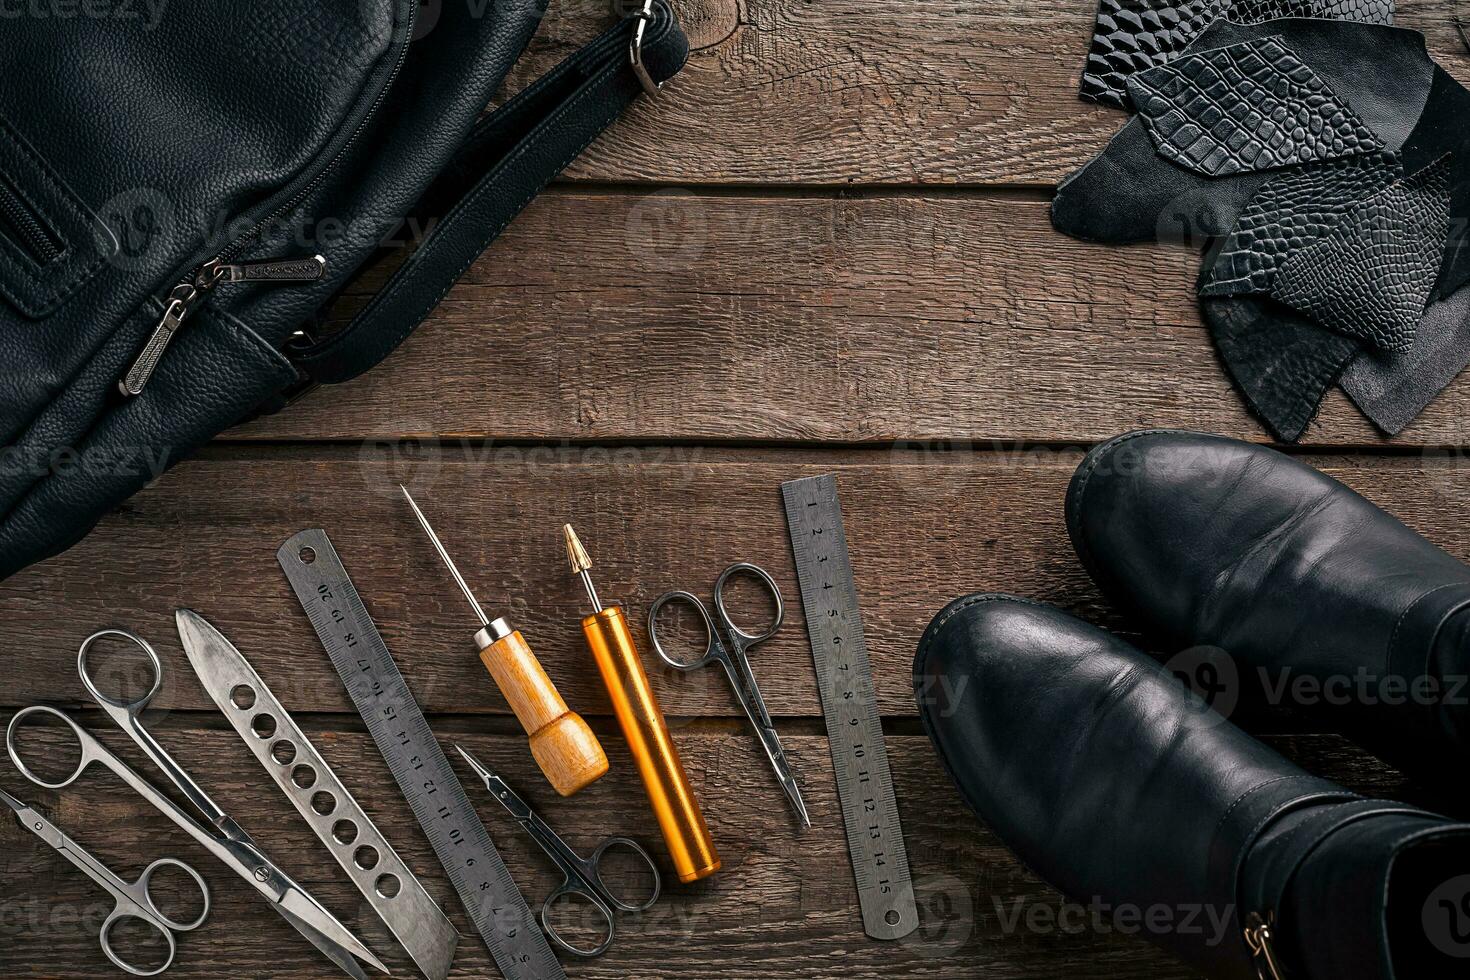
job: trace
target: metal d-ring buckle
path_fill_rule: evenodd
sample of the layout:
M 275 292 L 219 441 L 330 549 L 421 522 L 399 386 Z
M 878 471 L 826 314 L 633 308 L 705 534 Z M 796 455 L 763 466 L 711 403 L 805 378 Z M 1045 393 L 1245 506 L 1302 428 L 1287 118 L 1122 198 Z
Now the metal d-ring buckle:
M 637 20 L 629 47 L 629 56 L 632 69 L 646 93 L 655 97 L 662 88 L 662 83 L 654 81 L 643 60 L 642 52 L 647 26 L 654 18 L 654 0 L 643 0 L 641 8 L 628 15 Z

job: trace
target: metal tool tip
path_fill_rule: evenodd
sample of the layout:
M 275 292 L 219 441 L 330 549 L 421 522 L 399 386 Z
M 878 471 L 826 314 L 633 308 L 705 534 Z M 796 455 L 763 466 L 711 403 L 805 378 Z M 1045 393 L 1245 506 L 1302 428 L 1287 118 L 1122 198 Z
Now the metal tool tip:
M 568 555 L 572 570 L 574 574 L 580 574 L 590 569 L 593 563 L 578 537 L 570 523 L 562 525 Z

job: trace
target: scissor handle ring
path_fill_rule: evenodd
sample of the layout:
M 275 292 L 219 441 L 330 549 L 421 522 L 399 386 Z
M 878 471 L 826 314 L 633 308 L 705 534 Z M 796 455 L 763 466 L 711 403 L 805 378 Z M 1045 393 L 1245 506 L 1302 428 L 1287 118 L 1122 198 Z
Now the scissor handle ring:
M 164 972 L 172 966 L 177 954 L 177 944 L 172 932 L 163 926 L 163 920 L 157 920 L 130 910 L 119 904 L 103 923 L 99 936 L 101 947 L 107 958 L 116 966 L 132 975 L 143 977 L 155 976 Z M 168 954 L 162 965 L 150 970 L 139 969 L 125 960 L 113 948 L 111 942 L 111 931 L 117 924 L 127 920 L 137 920 L 146 924 L 149 928 L 163 936 L 168 946 Z
M 661 894 L 661 877 L 656 864 L 650 854 L 635 840 L 625 837 L 611 837 L 604 841 L 592 852 L 587 862 L 594 882 L 606 900 L 619 911 L 630 913 L 640 913 L 648 910 L 656 904 Z M 615 847 L 632 850 L 644 861 L 652 875 L 653 886 L 651 896 L 640 905 L 625 901 L 608 886 L 601 873 L 601 863 L 606 852 Z
M 178 859 L 165 857 L 156 860 L 147 866 L 135 884 L 147 908 L 165 925 L 170 929 L 179 932 L 187 932 L 196 929 L 204 923 L 210 911 L 211 903 L 211 895 L 208 886 L 200 874 L 190 865 Z M 182 870 L 198 885 L 203 899 L 203 906 L 196 919 L 188 922 L 179 922 L 169 917 L 160 907 L 151 894 L 150 888 L 153 875 L 162 867 L 173 867 Z
M 92 747 L 99 744 L 69 717 L 57 709 L 42 704 L 22 709 L 13 716 L 6 730 L 6 748 L 11 761 L 22 775 L 34 784 L 50 789 L 63 789 L 73 784 L 97 757 Z M 16 742 L 16 734 L 24 719 L 35 714 L 46 714 L 60 719 L 77 737 L 81 752 L 77 766 L 66 779 L 56 782 L 49 782 L 32 771 L 25 763 Z
M 714 595 L 716 608 L 726 626 L 749 645 L 765 641 L 775 635 L 784 620 L 784 602 L 781 590 L 773 578 L 764 568 L 749 562 L 737 562 L 726 568 L 716 580 Z M 761 581 L 769 590 L 775 602 L 776 611 L 773 620 L 763 632 L 752 634 L 739 627 L 726 607 L 724 597 L 725 586 L 731 578 L 742 574 L 750 575 Z
M 163 669 L 161 660 L 155 649 L 143 638 L 129 631 L 117 628 L 108 628 L 96 632 L 83 641 L 78 651 L 77 668 L 83 684 L 91 696 L 100 704 L 123 710 L 143 709 L 161 689 L 163 678 Z M 110 637 L 122 638 L 141 648 L 147 656 L 153 668 L 153 683 L 150 689 L 142 698 L 131 701 L 120 701 L 107 696 L 95 685 L 88 672 L 87 657 L 92 647 L 97 641 Z
M 716 659 L 716 650 L 719 642 L 714 630 L 714 623 L 709 611 L 702 601 L 694 594 L 682 589 L 665 593 L 654 601 L 649 610 L 647 623 L 650 641 L 656 652 L 667 665 L 682 671 L 690 671 L 698 669 Z M 706 631 L 706 647 L 703 655 L 692 660 L 681 660 L 669 654 L 659 640 L 657 623 L 660 612 L 673 602 L 682 602 L 691 605 L 699 614 Z
M 612 945 L 617 931 L 612 908 L 590 889 L 574 887 L 570 878 L 551 893 L 542 905 L 539 916 L 544 934 L 551 943 L 568 954 L 583 958 L 593 958 L 603 955 Z M 555 929 L 550 913 L 553 906 L 558 900 L 567 896 L 579 896 L 599 912 L 606 922 L 607 934 L 599 944 L 589 947 L 578 947 L 564 940 Z

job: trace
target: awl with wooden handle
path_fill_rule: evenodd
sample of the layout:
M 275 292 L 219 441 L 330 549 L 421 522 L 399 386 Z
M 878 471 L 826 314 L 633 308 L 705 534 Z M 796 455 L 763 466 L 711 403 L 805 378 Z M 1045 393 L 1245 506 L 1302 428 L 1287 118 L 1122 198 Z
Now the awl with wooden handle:
M 482 661 L 529 736 L 531 751 L 544 774 L 560 795 L 569 797 L 605 774 L 609 764 L 599 741 L 581 716 L 570 710 L 520 632 L 511 628 L 502 617 L 491 621 L 466 583 L 432 527 L 407 489 L 399 486 L 434 547 L 482 625 L 474 637 Z

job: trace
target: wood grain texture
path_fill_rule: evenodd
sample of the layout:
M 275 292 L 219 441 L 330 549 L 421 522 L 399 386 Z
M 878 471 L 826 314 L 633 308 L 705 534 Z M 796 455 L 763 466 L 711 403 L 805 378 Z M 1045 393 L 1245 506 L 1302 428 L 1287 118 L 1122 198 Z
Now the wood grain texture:
M 351 384 L 318 391 L 290 410 L 229 433 L 231 439 L 345 439 L 470 435 L 501 440 L 648 440 L 875 443 L 1012 441 L 1091 442 L 1146 424 L 1196 428 L 1257 440 L 1269 438 L 1231 386 L 1200 318 L 1192 290 L 1199 259 L 1185 245 L 1114 248 L 1075 242 L 1051 230 L 1044 201 L 1023 197 L 734 197 L 663 190 L 649 195 L 558 193 L 540 198 L 471 269 L 419 331 L 379 368 Z M 1396 444 L 1453 445 L 1470 441 L 1470 386 L 1463 379 L 1440 396 Z M 1340 392 L 1334 391 L 1304 445 L 1381 445 L 1384 440 Z M 484 398 L 487 384 L 515 397 Z
M 829 472 L 837 475 L 881 709 L 890 716 L 914 715 L 910 662 L 923 627 L 950 598 L 973 591 L 1005 591 L 1058 603 L 1106 625 L 1125 627 L 1100 599 L 1073 555 L 1064 527 L 1062 498 L 1081 451 L 718 451 L 704 447 L 419 448 L 403 455 L 351 449 L 266 449 L 191 462 L 166 476 L 69 553 L 0 584 L 0 652 L 10 669 L 0 706 L 84 697 L 72 665 L 79 640 L 101 624 L 122 623 L 151 638 L 171 669 L 158 706 L 195 709 L 209 706 L 173 634 L 173 607 L 194 607 L 232 639 L 292 711 L 354 711 L 275 560 L 278 544 L 307 526 L 325 526 L 422 705 L 434 712 L 507 714 L 508 708 L 475 655 L 467 609 L 396 489 L 404 481 L 427 510 L 491 616 L 503 615 L 525 634 L 570 707 L 586 716 L 611 714 L 579 625 L 587 600 L 566 568 L 560 526 L 571 519 L 595 559 L 602 600 L 623 602 L 641 644 L 647 606 L 666 590 L 683 587 L 708 597 L 718 572 L 734 560 L 751 560 L 768 567 L 788 598 L 788 620 L 778 636 L 752 654 L 770 711 L 779 716 L 821 716 L 778 488 L 783 480 Z M 1470 467 L 1463 458 L 1427 455 L 1378 458 L 1308 457 L 1459 557 L 1470 556 Z M 739 709 L 717 669 L 682 674 L 659 663 L 645 644 L 643 657 L 665 712 L 675 717 L 737 717 Z
M 440 740 L 459 742 L 505 775 L 576 850 L 586 853 L 608 834 L 628 834 L 643 841 L 664 869 L 667 891 L 653 911 L 641 917 L 622 916 L 617 945 L 601 960 L 567 963 L 568 977 L 719 978 L 734 980 L 814 980 L 827 977 L 1069 977 L 1120 980 L 1185 980 L 1191 972 L 1144 942 L 1109 929 L 1060 927 L 1061 897 L 1029 873 L 962 803 L 923 736 L 890 737 L 888 745 L 921 911 L 920 930 L 896 944 L 872 942 L 862 935 L 824 737 L 788 734 L 783 740 L 804 782 L 815 826 L 802 833 L 792 827 L 763 757 L 744 735 L 678 732 L 680 747 L 726 863 L 720 874 L 689 887 L 675 884 L 622 741 L 610 742 L 611 774 L 573 800 L 560 800 L 544 787 L 519 738 L 439 724 Z M 44 791 L 8 775 L 2 782 L 130 880 L 155 856 L 177 856 L 196 866 L 212 887 L 215 911 L 200 931 L 183 937 L 172 980 L 225 976 L 320 980 L 336 972 L 237 879 L 110 775 L 98 772 L 65 792 Z M 158 737 L 272 857 L 363 938 L 398 976 L 414 975 L 408 957 L 219 717 L 177 714 L 153 722 Z M 63 980 L 112 974 L 96 945 L 95 929 L 112 906 L 87 880 L 5 816 L 0 818 L 0 970 L 6 977 Z M 385 836 L 443 907 L 462 935 L 453 978 L 497 975 L 442 870 L 365 731 L 314 726 L 310 737 Z M 556 883 L 547 861 L 460 765 L 457 769 L 513 875 L 534 908 Z M 1307 737 L 1276 742 L 1292 755 L 1364 792 L 1398 792 L 1399 778 L 1333 738 Z M 89 711 L 82 722 L 126 758 L 137 758 L 136 748 Z
M 1094 0 L 1013 0 L 992 4 L 916 0 L 899 4 L 841 0 L 674 0 L 694 48 L 688 68 L 655 100 L 640 103 L 570 169 L 571 179 L 672 184 L 855 185 L 1050 185 L 1100 150 L 1126 116 L 1080 100 L 1076 91 L 1097 8 Z M 529 58 L 509 86 L 516 90 L 607 24 L 606 3 L 577 0 L 553 4 Z M 1431 53 L 1462 80 L 1470 76 L 1451 18 L 1457 9 L 1453 0 L 1401 0 L 1397 23 L 1427 32 Z

